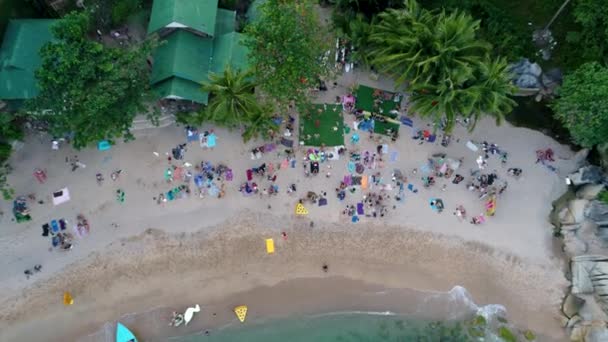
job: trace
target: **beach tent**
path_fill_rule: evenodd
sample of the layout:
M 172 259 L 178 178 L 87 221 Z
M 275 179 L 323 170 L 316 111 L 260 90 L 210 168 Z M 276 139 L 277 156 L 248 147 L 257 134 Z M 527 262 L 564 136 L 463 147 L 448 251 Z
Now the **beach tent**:
M 70 197 L 68 188 L 67 187 L 60 190 L 53 192 L 53 204 L 55 205 L 59 205 L 66 202 L 70 200 Z

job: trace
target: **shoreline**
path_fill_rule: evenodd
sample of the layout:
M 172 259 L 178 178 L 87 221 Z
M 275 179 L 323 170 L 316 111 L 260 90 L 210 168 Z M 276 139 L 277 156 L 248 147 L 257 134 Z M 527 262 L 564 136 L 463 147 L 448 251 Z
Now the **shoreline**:
M 282 218 L 245 212 L 210 232 L 171 235 L 151 228 L 142 234 L 122 240 L 55 275 L 52 279 L 35 284 L 20 297 L 4 303 L 0 318 L 3 340 L 38 340 L 36 335 L 55 331 L 57 340 L 73 340 L 99 330 L 105 323 L 130 312 L 141 312 L 170 303 L 178 310 L 197 303 L 203 307 L 215 302 L 227 319 L 235 320 L 231 307 L 253 301 L 246 295 L 290 280 L 315 279 L 322 277 L 337 277 L 372 284 L 383 284 L 384 289 L 402 289 L 445 292 L 457 285 L 465 287 L 478 305 L 499 304 L 506 306 L 509 320 L 519 328 L 528 329 L 553 338 L 563 338 L 556 311 L 566 284 L 559 263 L 541 264 L 499 251 L 483 244 L 465 241 L 453 236 L 445 236 L 393 226 L 372 225 L 354 230 L 345 225 L 316 222 L 315 227 L 310 229 L 308 220 L 290 220 L 287 240 L 281 240 L 279 231 L 266 228 Z M 299 313 L 293 309 L 281 312 L 280 306 L 296 304 L 278 301 L 275 293 L 267 310 L 250 305 L 250 319 L 275 313 Z M 316 313 L 329 301 L 306 298 L 300 305 L 308 304 Z M 278 252 L 267 256 L 264 247 L 264 238 L 274 237 Z M 69 288 L 76 302 L 73 306 L 65 307 L 61 304 L 61 294 Z M 267 296 L 259 295 L 252 300 L 266 303 Z M 326 263 L 330 266 L 326 275 L 320 266 Z M 359 311 L 374 311 L 360 306 Z M 329 288 L 343 288 L 330 283 Z M 345 303 L 334 303 L 334 309 Z M 200 313 L 194 320 L 202 320 Z

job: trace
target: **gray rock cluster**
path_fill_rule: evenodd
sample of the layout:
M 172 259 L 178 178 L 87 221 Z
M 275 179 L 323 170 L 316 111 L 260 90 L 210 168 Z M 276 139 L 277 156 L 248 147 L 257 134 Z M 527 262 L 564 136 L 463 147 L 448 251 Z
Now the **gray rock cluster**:
M 560 85 L 562 81 L 562 72 L 558 69 L 552 69 L 545 73 L 543 71 L 539 64 L 535 63 L 531 63 L 528 59 L 523 58 L 518 61 L 509 65 L 507 70 L 511 75 L 511 79 L 514 85 L 520 88 L 520 95 L 525 96 L 538 94 L 539 93 L 544 96 L 552 94 L 556 87 Z
M 606 176 L 601 168 L 594 166 L 583 166 L 567 177 L 571 188 L 562 198 L 554 203 L 553 222 L 563 239 L 563 250 L 570 261 L 572 287 L 565 297 L 562 305 L 563 325 L 568 330 L 572 341 L 608 341 L 608 204 L 598 199 L 606 186 Z

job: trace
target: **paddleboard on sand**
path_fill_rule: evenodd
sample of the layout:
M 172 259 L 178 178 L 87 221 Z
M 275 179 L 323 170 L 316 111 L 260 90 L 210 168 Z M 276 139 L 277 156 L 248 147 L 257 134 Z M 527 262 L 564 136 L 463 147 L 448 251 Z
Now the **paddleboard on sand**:
M 118 322 L 117 324 L 116 333 L 116 342 L 138 342 L 138 341 L 131 331 L 126 327 L 122 324 Z

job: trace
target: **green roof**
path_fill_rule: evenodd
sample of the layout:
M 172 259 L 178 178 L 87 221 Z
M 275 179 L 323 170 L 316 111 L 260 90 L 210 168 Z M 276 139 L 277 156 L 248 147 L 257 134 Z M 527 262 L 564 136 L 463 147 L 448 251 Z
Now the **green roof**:
M 234 69 L 246 70 L 249 67 L 247 55 L 248 55 L 248 50 L 242 43 L 243 35 L 235 32 L 231 32 L 215 38 L 214 41 L 214 47 L 212 65 L 212 71 L 216 73 L 221 73 L 229 63 Z
M 228 64 L 236 68 L 243 69 L 247 68 L 247 57 L 248 51 L 242 43 L 243 36 L 235 32 L 236 12 L 217 8 L 218 0 L 155 0 L 148 32 L 152 33 L 166 26 L 170 23 L 180 23 L 187 27 L 179 28 L 169 33 L 154 54 L 154 61 L 151 79 L 152 89 L 163 98 L 185 99 L 205 104 L 207 103 L 209 94 L 201 91 L 202 84 L 207 81 L 210 72 L 221 73 Z M 202 21 L 215 25 L 212 30 L 202 30 L 191 23 Z M 191 24 L 186 24 L 185 20 L 176 22 L 174 13 L 183 13 L 183 17 L 187 15 Z M 209 34 L 209 36 L 198 35 L 190 30 L 192 29 Z M 210 10 L 201 15 L 199 10 L 204 7 Z M 171 15 L 161 15 L 161 13 L 171 13 Z M 212 13 L 213 20 L 208 19 Z
M 207 104 L 209 93 L 201 91 L 201 85 L 197 83 L 176 77 L 172 77 L 159 83 L 154 86 L 154 92 L 162 98 L 175 98 L 184 99 L 204 104 Z
M 32 98 L 38 94 L 37 82 L 35 78 L 35 72 L 41 65 L 41 59 L 39 53 L 41 47 L 52 40 L 51 26 L 57 20 L 47 19 L 21 19 L 9 21 L 0 50 L 0 99 L 7 100 L 16 100 Z
M 186 27 L 211 36 L 215 35 L 216 20 L 218 0 L 154 0 L 148 29 L 148 33 L 153 33 L 167 26 L 174 27 Z
M 216 22 L 215 35 L 218 36 L 235 31 L 236 19 L 236 13 L 237 12 L 223 9 L 218 9 L 217 13 Z
M 183 30 L 179 30 L 166 37 L 165 42 L 158 47 L 154 56 L 154 65 L 151 77 L 151 83 L 154 84 L 164 80 L 173 76 L 179 77 L 199 84 L 207 78 L 208 71 L 210 70 L 211 58 L 213 50 L 213 41 L 209 38 L 200 37 L 188 31 Z

